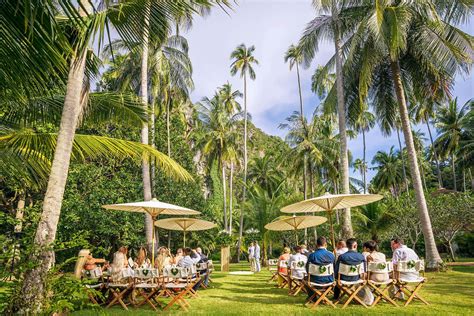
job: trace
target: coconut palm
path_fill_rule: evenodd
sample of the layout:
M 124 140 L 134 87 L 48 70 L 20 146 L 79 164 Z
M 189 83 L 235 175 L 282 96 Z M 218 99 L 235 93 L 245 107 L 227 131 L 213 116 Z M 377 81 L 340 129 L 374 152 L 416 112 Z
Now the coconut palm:
M 378 243 L 380 242 L 380 235 L 388 230 L 393 224 L 393 220 L 394 216 L 383 206 L 379 203 L 373 203 L 360 207 L 357 213 L 355 223 L 357 228 L 359 232 L 367 234 L 371 237 L 370 238 Z
M 364 188 L 364 193 L 366 193 L 366 174 L 368 167 L 366 162 L 362 159 L 357 158 L 354 162 L 353 165 L 354 171 L 358 171 L 360 172 Z
M 343 47 L 346 38 L 350 37 L 351 33 L 359 21 L 359 16 L 354 9 L 356 5 L 355 2 L 351 2 L 332 0 L 319 1 L 314 0 L 313 5 L 319 15 L 308 24 L 299 42 L 305 63 L 308 66 L 318 50 L 320 42 L 329 39 L 334 42 L 335 50 L 335 58 L 337 106 L 340 142 L 340 177 L 342 193 L 350 193 L 349 178 L 349 170 L 348 151 L 346 129 L 346 111 L 344 91 L 343 64 Z M 348 238 L 353 235 L 351 220 L 350 208 L 343 211 L 342 233 L 343 237 Z M 328 73 L 327 69 L 322 73 Z
M 406 97 L 416 91 L 418 95 L 428 96 L 443 88 L 448 94 L 456 72 L 468 70 L 474 53 L 472 37 L 449 23 L 454 23 L 469 16 L 470 12 L 458 6 L 447 6 L 443 4 L 428 2 L 405 2 L 389 1 L 382 3 L 369 4 L 370 10 L 365 16 L 356 31 L 357 36 L 352 39 L 351 47 L 346 64 L 356 75 L 350 79 L 358 80 L 358 93 L 360 100 L 365 100 L 368 95 L 385 94 L 395 95 L 397 103 L 409 160 L 410 171 L 425 241 L 428 266 L 435 266 L 442 261 L 436 247 L 421 179 L 416 152 L 414 147 Z M 377 104 L 376 107 L 384 107 L 384 104 Z M 444 15 L 450 18 L 443 20 Z M 374 98 L 375 103 L 381 100 Z
M 368 111 L 368 107 L 365 103 L 362 110 L 360 111 L 352 124 L 357 132 L 362 134 L 363 144 L 363 155 L 362 164 L 359 164 L 359 166 L 364 166 L 359 170 L 363 173 L 362 176 L 364 184 L 364 193 L 366 193 L 367 186 L 366 183 L 366 172 L 367 168 L 366 155 L 366 140 L 365 135 L 369 130 L 375 126 L 375 115 Z
M 436 126 L 438 133 L 438 137 L 435 142 L 436 149 L 444 159 L 450 157 L 453 177 L 453 189 L 457 192 L 457 184 L 456 169 L 455 167 L 457 155 L 460 147 L 460 143 L 462 136 L 462 122 L 470 104 L 469 101 L 459 109 L 457 98 L 456 99 L 449 101 L 448 104 L 440 107 L 437 113 L 435 126 Z
M 240 77 L 243 78 L 244 92 L 243 90 L 244 98 L 244 147 L 244 164 L 243 162 L 244 174 L 243 203 L 241 204 L 245 205 L 247 185 L 247 167 L 248 161 L 247 138 L 248 138 L 247 131 L 247 75 L 250 79 L 255 80 L 256 76 L 253 66 L 258 64 L 258 60 L 253 55 L 255 48 L 253 45 L 247 48 L 245 44 L 241 44 L 232 52 L 230 57 L 232 60 L 230 73 L 234 76 L 240 71 Z M 238 259 L 240 261 L 240 246 L 242 241 L 243 227 L 243 212 L 241 207 L 239 225 Z
M 371 169 L 378 171 L 372 180 L 374 187 L 380 190 L 390 190 L 393 195 L 398 196 L 401 190 L 400 186 L 401 186 L 403 182 L 403 178 L 402 174 L 400 157 L 401 153 L 395 150 L 393 145 L 388 152 L 382 151 L 378 151 L 373 158 L 372 163 L 375 166 Z

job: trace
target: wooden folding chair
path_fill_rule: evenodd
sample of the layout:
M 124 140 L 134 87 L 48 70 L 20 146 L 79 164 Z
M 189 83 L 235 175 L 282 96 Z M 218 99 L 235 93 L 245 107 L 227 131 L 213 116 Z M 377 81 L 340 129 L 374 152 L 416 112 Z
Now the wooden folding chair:
M 290 267 L 290 269 L 288 273 L 289 283 L 289 295 L 294 296 L 298 295 L 301 291 L 305 292 L 305 286 L 304 282 L 306 273 L 306 269 L 305 268 L 306 262 L 301 260 L 302 261 L 292 261 Z
M 135 299 L 134 306 L 140 306 L 146 304 L 150 305 L 156 312 L 158 310 L 154 303 L 155 303 L 162 307 L 162 305 L 159 301 L 155 299 L 158 295 L 162 289 L 159 280 L 159 274 L 158 269 L 134 269 L 134 284 L 133 288 L 137 296 L 142 298 L 142 301 Z
M 168 303 L 164 308 L 164 310 L 168 310 L 175 304 L 179 304 L 184 311 L 188 311 L 190 304 L 186 301 L 186 296 L 192 288 L 192 283 L 188 282 L 188 274 L 184 268 L 176 266 L 168 266 L 163 269 L 163 277 L 164 282 L 163 285 L 163 292 L 158 296 L 167 296 L 172 299 Z M 187 282 L 182 282 L 183 278 Z
M 198 296 L 196 285 L 202 281 L 198 272 L 195 264 L 189 267 L 184 267 L 182 271 L 182 278 L 179 279 L 179 281 L 187 284 L 191 288 L 190 289 L 187 294 L 188 295 L 192 298 L 197 298 Z
M 414 299 L 418 299 L 425 304 L 428 305 L 430 304 L 418 293 L 427 280 L 424 275 L 424 260 L 411 260 L 409 261 L 399 261 L 395 267 L 395 275 L 396 281 L 395 285 L 397 289 L 395 295 L 396 297 L 399 293 L 403 293 L 408 296 L 408 298 L 403 306 L 409 305 Z M 417 277 L 408 277 L 406 274 L 407 273 L 417 274 Z M 418 274 L 422 271 L 422 277 Z
M 378 302 L 383 301 L 390 303 L 395 306 L 398 306 L 394 300 L 390 296 L 390 291 L 396 280 L 390 278 L 385 281 L 375 281 L 370 279 L 373 274 L 384 274 L 389 275 L 393 270 L 393 266 L 392 262 L 369 262 L 367 265 L 367 283 L 371 290 L 375 298 L 373 304 L 370 306 L 375 306 Z
M 105 303 L 104 296 L 105 298 L 106 284 L 103 279 L 103 274 L 101 269 L 102 268 L 98 267 L 92 270 L 81 270 L 81 279 L 83 280 L 86 291 L 90 301 L 94 304 L 101 305 Z
M 305 281 L 305 285 L 313 292 L 313 296 L 309 297 L 305 305 L 312 309 L 319 305 L 320 303 L 324 303 L 335 308 L 336 307 L 332 301 L 326 296 L 332 293 L 336 282 L 322 283 L 311 282 L 311 276 L 326 277 L 334 275 L 334 271 L 333 264 L 325 265 L 318 265 L 310 263 L 308 267 L 308 273 L 307 278 Z
M 208 262 L 202 262 L 200 263 L 196 263 L 196 267 L 198 275 L 201 280 L 201 282 L 200 286 L 201 286 L 206 289 L 209 286 L 205 284 L 205 281 L 206 277 L 209 283 L 209 273 Z
M 278 267 L 277 276 L 282 279 L 281 285 L 280 283 L 278 286 L 280 288 L 284 288 L 288 286 L 289 286 L 289 279 L 288 270 L 289 266 L 288 264 L 288 260 L 279 260 Z M 280 268 L 282 269 L 286 269 L 287 273 L 286 274 L 281 272 L 280 273 Z
M 344 295 L 349 296 L 341 308 L 345 308 L 354 300 L 360 304 L 367 308 L 368 306 L 364 303 L 362 299 L 357 296 L 358 292 L 365 286 L 366 282 L 364 279 L 365 268 L 363 263 L 356 265 L 347 265 L 340 262 L 338 272 L 337 281 L 337 285 L 341 291 L 340 296 L 336 304 L 338 304 L 341 300 Z M 354 277 L 355 276 L 359 276 L 359 279 L 355 281 L 346 281 L 341 279 L 341 275 Z
M 278 259 L 269 259 L 267 262 L 268 269 L 272 274 L 268 282 L 271 283 L 272 281 L 276 281 L 278 276 Z
M 124 268 L 121 273 L 121 277 L 117 280 L 112 280 L 112 282 L 108 283 L 108 287 L 113 298 L 106 307 L 106 309 L 119 304 L 126 310 L 128 310 L 127 304 L 124 301 L 127 295 L 133 291 L 133 274 L 129 268 Z

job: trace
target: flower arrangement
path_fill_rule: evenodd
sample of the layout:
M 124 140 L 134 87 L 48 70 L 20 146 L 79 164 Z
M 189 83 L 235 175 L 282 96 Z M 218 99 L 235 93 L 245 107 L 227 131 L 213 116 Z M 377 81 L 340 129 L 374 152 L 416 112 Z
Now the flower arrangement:
M 386 263 L 381 263 L 377 264 L 377 269 L 384 270 L 386 267 Z
M 325 273 L 327 271 L 327 267 L 325 266 L 320 266 L 319 269 L 320 274 L 321 273 Z

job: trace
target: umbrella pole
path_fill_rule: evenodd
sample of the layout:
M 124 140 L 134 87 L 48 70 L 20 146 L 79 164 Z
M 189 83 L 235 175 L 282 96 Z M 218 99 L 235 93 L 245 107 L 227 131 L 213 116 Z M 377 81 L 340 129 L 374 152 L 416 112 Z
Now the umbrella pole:
M 183 248 L 187 247 L 186 246 L 186 232 L 184 229 L 183 234 Z
M 333 252 L 336 253 L 335 240 L 334 230 L 332 218 L 332 210 L 328 210 L 329 220 L 330 223 L 331 237 L 333 249 Z
M 153 269 L 154 267 L 154 261 L 155 241 L 155 228 L 154 223 L 156 219 L 156 216 L 151 216 L 152 218 L 153 227 L 152 234 L 152 264 Z
M 298 242 L 299 244 L 298 240 L 297 229 L 295 229 L 296 244 L 295 246 L 298 246 Z

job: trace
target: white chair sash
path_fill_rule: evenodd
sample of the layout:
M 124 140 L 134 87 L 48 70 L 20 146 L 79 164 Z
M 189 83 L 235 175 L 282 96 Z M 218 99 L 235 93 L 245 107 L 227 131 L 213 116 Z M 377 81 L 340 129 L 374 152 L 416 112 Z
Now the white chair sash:
M 158 269 L 150 269 L 144 268 L 146 269 L 135 269 L 134 271 L 135 277 L 142 279 L 148 279 L 158 277 L 159 275 Z
M 291 269 L 294 270 L 305 270 L 305 265 L 306 265 L 305 261 L 301 260 L 297 261 L 292 261 L 291 264 Z
M 341 263 L 339 265 L 339 272 L 341 275 L 350 276 L 356 276 L 361 274 L 365 272 L 364 263 L 361 263 L 357 265 L 348 265 Z
M 310 275 L 317 276 L 332 276 L 334 272 L 334 269 L 333 264 L 323 265 L 318 265 L 310 263 L 308 269 Z
M 415 272 L 424 271 L 424 260 L 409 260 L 407 261 L 399 261 L 397 265 L 397 271 L 400 272 L 404 273 Z
M 196 269 L 201 271 L 202 270 L 207 270 L 208 268 L 208 263 L 206 262 L 199 262 L 201 263 L 196 263 Z
M 393 266 L 392 262 L 369 262 L 367 266 L 367 268 L 368 272 L 375 273 L 388 273 L 393 271 Z
M 286 260 L 281 260 L 279 263 L 279 267 L 282 268 L 288 268 L 288 261 Z
M 268 265 L 271 266 L 277 266 L 278 264 L 278 259 L 269 259 L 268 261 Z

